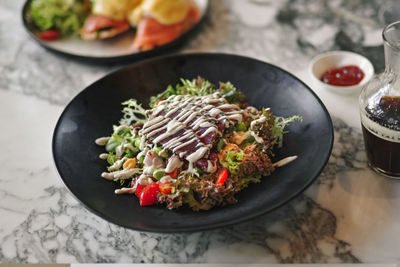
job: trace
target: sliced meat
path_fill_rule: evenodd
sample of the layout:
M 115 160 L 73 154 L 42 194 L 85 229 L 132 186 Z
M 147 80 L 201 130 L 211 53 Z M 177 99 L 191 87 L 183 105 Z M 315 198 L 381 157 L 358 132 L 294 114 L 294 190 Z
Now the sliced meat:
M 83 39 L 88 40 L 100 39 L 109 38 L 117 35 L 128 30 L 129 30 L 130 26 L 128 20 L 117 20 L 100 15 L 95 15 L 91 14 L 85 21 L 84 25 L 80 31 L 80 34 Z
M 181 23 L 170 25 L 163 25 L 152 18 L 143 18 L 139 23 L 136 36 L 133 45 L 136 48 L 143 50 L 143 51 L 152 49 L 156 46 L 159 46 L 170 42 L 175 39 L 179 36 L 181 32 L 183 27 L 183 23 Z
M 241 121 L 242 117 L 241 112 L 238 106 L 230 104 L 224 99 L 214 95 L 202 96 L 184 96 L 172 96 L 166 100 L 162 101 L 153 109 L 149 113 L 149 120 L 144 124 L 140 134 L 147 140 L 159 145 L 177 154 L 181 158 L 186 159 L 190 162 L 195 162 L 207 155 L 217 138 L 222 132 L 219 130 L 224 128 L 225 124 L 231 125 Z
M 181 22 L 175 24 L 169 25 L 164 25 L 159 22 L 153 18 L 147 17 L 142 19 L 138 24 L 136 36 L 134 41 L 133 46 L 144 51 L 149 50 L 153 48 L 170 42 L 174 40 L 178 37 L 184 32 L 190 29 L 200 18 L 200 14 L 197 7 L 193 6 L 189 11 L 187 17 Z

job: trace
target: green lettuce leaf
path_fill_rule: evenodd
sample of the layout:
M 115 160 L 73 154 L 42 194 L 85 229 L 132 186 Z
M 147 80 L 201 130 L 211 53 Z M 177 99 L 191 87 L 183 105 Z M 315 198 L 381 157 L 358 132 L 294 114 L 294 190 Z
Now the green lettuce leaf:
M 226 154 L 226 156 L 225 160 L 221 160 L 220 162 L 223 167 L 227 168 L 230 174 L 237 174 L 237 173 L 239 170 L 239 166 L 242 161 L 244 156 L 244 153 L 241 149 L 239 152 L 228 150 Z
M 273 126 L 271 128 L 272 137 L 275 139 L 278 146 L 281 147 L 283 142 L 283 134 L 287 133 L 289 132 L 284 130 L 284 129 L 288 124 L 293 122 L 295 121 L 299 121 L 301 122 L 303 120 L 301 116 L 297 115 L 294 115 L 294 116 L 286 118 L 282 117 L 275 117 L 275 121 Z
M 221 96 L 225 98 L 229 102 L 234 104 L 238 104 L 245 99 L 244 95 L 234 87 L 232 83 L 228 82 L 219 84 L 219 88 L 216 88 L 214 84 L 200 77 L 192 80 L 185 79 L 181 79 L 181 84 L 176 85 L 175 89 L 172 85 L 168 86 L 166 90 L 159 94 L 150 98 L 150 107 L 154 107 L 155 103 L 161 100 L 164 100 L 173 95 L 184 95 L 203 96 L 215 93 L 220 92 Z
M 31 5 L 31 15 L 33 20 L 38 28 L 42 31 L 53 29 L 58 29 L 63 36 L 71 35 L 77 33 L 82 26 L 86 17 L 85 9 L 82 0 L 32 0 Z

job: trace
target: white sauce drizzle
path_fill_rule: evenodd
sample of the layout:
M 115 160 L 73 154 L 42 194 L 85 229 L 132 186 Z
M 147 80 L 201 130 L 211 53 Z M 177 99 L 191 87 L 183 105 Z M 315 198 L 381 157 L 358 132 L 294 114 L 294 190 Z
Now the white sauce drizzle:
M 222 122 L 227 127 L 242 121 L 243 117 L 242 112 L 238 106 L 229 103 L 217 93 L 216 94 L 204 96 L 198 96 L 178 95 L 169 97 L 167 100 L 160 101 L 156 108 L 148 112 L 148 120 L 139 132 L 142 141 L 140 149 L 143 150 L 146 141 L 150 141 L 154 144 L 161 144 L 164 150 L 169 150 L 183 158 L 189 162 L 188 172 L 195 172 L 194 163 L 205 156 L 211 148 L 212 144 L 204 144 L 201 139 L 212 133 L 219 135 L 223 134 L 218 129 L 218 122 Z M 168 164 L 166 172 L 173 171 L 172 167 L 174 163 Z M 177 135 L 178 132 L 184 130 L 182 134 Z M 187 146 L 191 147 L 184 151 Z M 208 168 L 213 169 L 213 167 Z
M 124 141 L 125 142 L 120 145 L 116 147 L 116 156 L 121 157 L 124 152 L 125 148 L 128 148 L 132 150 L 136 150 L 135 149 L 131 143 L 127 143 L 125 139 Z
M 118 160 L 112 165 L 109 167 L 109 171 L 115 171 L 121 168 L 123 163 L 124 162 L 126 158 L 124 156 L 122 159 Z
M 152 183 L 153 181 L 150 177 L 143 174 L 142 175 L 137 180 L 135 184 L 135 189 L 137 186 L 137 184 L 143 185 L 144 186 Z
M 119 188 L 121 189 L 117 189 L 113 192 L 116 194 L 134 194 L 136 190 L 135 188 Z
M 98 137 L 95 141 L 96 144 L 100 146 L 105 146 L 110 138 L 111 137 L 100 137 L 99 139 Z
M 173 155 L 168 162 L 166 167 L 165 170 L 166 173 L 169 173 L 173 171 L 177 168 L 180 168 L 183 164 L 183 163 L 179 158 L 178 156 L 174 155 Z
M 164 176 L 160 179 L 161 184 L 162 183 L 174 183 L 178 180 L 174 179 L 168 175 Z
M 254 138 L 257 143 L 262 143 L 264 142 L 263 138 L 259 137 L 254 131 L 250 131 L 250 135 L 254 137 Z
M 137 158 L 139 161 L 141 157 L 146 155 L 147 153 L 150 149 L 147 147 L 146 147 L 140 152 L 139 153 L 136 158 Z
M 207 161 L 207 165 L 208 163 L 207 168 L 207 172 L 210 173 L 214 173 L 217 169 L 217 164 L 213 164 L 212 161 L 208 160 Z
M 120 125 L 118 126 L 114 126 L 114 133 L 117 133 L 121 130 L 129 128 L 127 125 Z
M 134 146 L 130 143 L 127 143 L 123 146 L 126 148 L 128 148 L 132 150 L 135 150 Z
M 116 147 L 116 156 L 120 157 L 120 155 L 121 157 L 124 151 L 124 148 L 125 144 L 122 144 Z
M 103 172 L 101 176 L 106 179 L 108 180 L 121 179 L 127 179 L 131 177 L 133 175 L 141 172 L 139 168 L 131 168 L 133 169 L 128 169 L 111 172 Z
M 261 115 L 260 118 L 257 119 L 252 121 L 250 124 L 250 129 L 253 131 L 250 131 L 250 135 L 254 137 L 255 141 L 258 143 L 262 143 L 264 142 L 263 138 L 259 137 L 253 130 L 255 130 L 254 128 L 257 124 L 261 124 L 262 125 L 267 119 L 268 118 L 263 115 Z
M 252 121 L 250 124 L 250 128 L 253 129 L 254 129 L 255 125 L 258 124 L 264 123 L 267 119 L 263 114 L 262 116 L 259 116 L 261 117 L 257 119 Z
M 163 168 L 164 167 L 164 163 L 162 159 L 153 151 L 149 150 L 151 151 L 148 151 L 143 162 L 146 166 L 143 171 L 143 174 L 148 175 L 152 175 L 155 169 Z
M 108 158 L 109 154 L 107 153 L 103 153 L 99 155 L 99 158 L 105 160 Z
M 294 156 L 290 156 L 283 159 L 277 162 L 273 163 L 273 166 L 276 167 L 281 167 L 297 159 L 298 156 L 296 155 Z

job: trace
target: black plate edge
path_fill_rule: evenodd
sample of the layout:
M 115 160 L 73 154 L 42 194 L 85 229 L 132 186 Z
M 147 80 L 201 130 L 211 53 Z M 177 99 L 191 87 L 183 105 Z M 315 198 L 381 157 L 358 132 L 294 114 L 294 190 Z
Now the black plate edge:
M 148 58 L 158 54 L 164 53 L 174 48 L 178 48 L 183 46 L 189 39 L 197 34 L 200 30 L 206 17 L 209 12 L 210 6 L 210 0 L 208 0 L 204 13 L 200 19 L 193 27 L 183 34 L 176 39 L 168 43 L 150 50 L 121 56 L 105 57 L 99 57 L 76 55 L 61 51 L 55 49 L 48 45 L 43 41 L 38 38 L 29 28 L 27 20 L 25 15 L 29 6 L 29 5 L 32 0 L 26 0 L 23 6 L 21 11 L 21 15 L 22 23 L 26 31 L 32 39 L 36 41 L 39 45 L 55 54 L 60 55 L 64 57 L 69 58 L 80 61 L 93 64 L 98 63 L 104 64 L 111 63 L 130 63 Z
M 294 75 L 283 69 L 277 66 L 264 61 L 245 56 L 226 53 L 183 53 L 181 54 L 167 55 L 155 57 L 138 62 L 116 70 L 100 78 L 85 88 L 74 97 L 72 99 L 65 107 L 58 120 L 54 129 L 52 139 L 52 151 L 53 161 L 57 170 L 59 178 L 66 187 L 73 197 L 87 209 L 107 222 L 119 226 L 132 230 L 144 232 L 159 233 L 181 233 L 196 232 L 212 230 L 226 226 L 230 226 L 252 220 L 260 216 L 271 212 L 289 203 L 296 197 L 305 191 L 320 175 L 330 158 L 334 140 L 334 132 L 332 120 L 330 114 L 321 100 L 310 87 Z M 113 75 L 118 72 L 127 68 L 136 67 L 140 65 L 149 63 L 149 62 L 172 57 L 190 57 L 192 56 L 217 56 L 230 57 L 232 56 L 244 59 L 256 61 L 260 63 L 272 66 L 286 73 L 300 82 L 315 97 L 322 108 L 330 126 L 330 134 L 329 150 L 324 161 L 324 163 L 320 169 L 315 172 L 314 177 L 297 192 L 291 195 L 286 202 L 275 205 L 273 208 L 266 212 L 264 211 L 256 212 L 251 216 L 244 218 L 240 218 L 232 220 L 228 223 L 221 223 L 210 226 L 206 226 L 201 228 L 197 227 L 189 227 L 177 229 L 140 228 L 140 229 L 120 224 L 110 221 L 108 216 L 98 211 L 94 210 L 76 196 L 62 178 L 59 171 L 59 167 L 55 158 L 55 133 L 59 130 L 59 125 L 67 109 L 72 103 L 77 98 L 86 90 L 93 85 L 101 80 Z

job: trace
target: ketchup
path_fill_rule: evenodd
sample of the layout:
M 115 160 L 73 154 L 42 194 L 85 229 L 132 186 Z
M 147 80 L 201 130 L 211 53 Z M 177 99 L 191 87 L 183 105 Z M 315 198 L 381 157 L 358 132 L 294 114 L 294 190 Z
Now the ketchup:
M 350 86 L 355 85 L 360 83 L 364 76 L 364 74 L 361 69 L 357 66 L 353 65 L 348 65 L 338 68 L 332 68 L 323 73 L 321 77 L 321 81 L 328 84 L 338 86 Z

